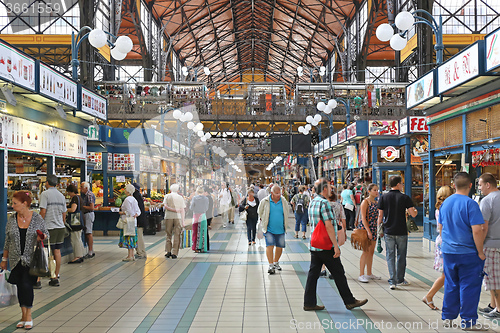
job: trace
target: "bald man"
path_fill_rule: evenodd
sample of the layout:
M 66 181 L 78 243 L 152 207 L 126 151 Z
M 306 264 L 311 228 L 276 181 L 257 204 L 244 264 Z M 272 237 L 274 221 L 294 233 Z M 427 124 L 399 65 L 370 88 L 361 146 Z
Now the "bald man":
M 289 202 L 281 195 L 281 189 L 278 185 L 274 185 L 271 191 L 271 195 L 264 197 L 260 203 L 258 209 L 258 214 L 261 220 L 261 228 L 264 233 L 266 242 L 266 254 L 268 259 L 269 265 L 268 273 L 271 275 L 277 270 L 281 271 L 281 267 L 279 266 L 279 262 L 285 243 L 286 226 L 288 225 Z

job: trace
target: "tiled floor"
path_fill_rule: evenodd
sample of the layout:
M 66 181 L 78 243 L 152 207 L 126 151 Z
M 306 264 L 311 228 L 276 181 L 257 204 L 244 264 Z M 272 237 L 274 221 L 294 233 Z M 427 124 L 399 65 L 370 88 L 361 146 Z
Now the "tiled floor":
M 374 274 L 382 276 L 383 280 L 362 284 L 357 281 L 360 252 L 352 249 L 349 243 L 342 247 L 342 259 L 350 287 L 356 298 L 369 298 L 368 304 L 362 308 L 351 311 L 346 310 L 332 280 L 321 278 L 318 284 L 319 301 L 326 306 L 326 311 L 304 312 L 302 308 L 304 287 L 309 266 L 309 256 L 305 240 L 293 239 L 291 231 L 287 236 L 287 245 L 281 261 L 282 271 L 272 276 L 267 275 L 267 264 L 263 239 L 251 248 L 247 244 L 245 226 L 239 222 L 224 229 L 220 227 L 219 219 L 215 219 L 211 235 L 212 251 L 208 254 L 196 254 L 187 249 L 182 250 L 177 260 L 164 259 L 164 233 L 146 237 L 148 259 L 129 263 L 121 262 L 127 251 L 117 248 L 118 239 L 114 237 L 96 237 L 96 258 L 79 265 L 63 265 L 60 287 L 49 287 L 44 280 L 42 289 L 36 291 L 33 313 L 35 326 L 32 332 L 117 332 L 121 333 L 134 332 L 208 332 L 394 332 L 460 332 L 460 329 L 443 329 L 439 312 L 431 310 L 420 301 L 439 274 L 432 269 L 433 254 L 422 248 L 421 233 L 410 234 L 407 276 L 412 285 L 393 291 L 389 290 L 386 280 L 388 276 L 384 255 L 376 253 L 374 260 Z M 0 332 L 13 332 L 21 312 L 16 305 L 0 309 Z M 441 308 L 443 295 L 440 291 L 435 298 L 437 306 Z M 488 304 L 489 295 L 483 291 L 481 305 Z M 479 322 L 495 327 L 499 324 L 482 318 Z

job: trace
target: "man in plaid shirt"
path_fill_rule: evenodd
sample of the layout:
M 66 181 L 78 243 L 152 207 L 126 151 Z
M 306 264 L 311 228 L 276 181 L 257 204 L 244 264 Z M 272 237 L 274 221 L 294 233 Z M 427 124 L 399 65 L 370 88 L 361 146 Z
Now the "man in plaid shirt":
M 311 257 L 311 262 L 305 289 L 303 310 L 308 311 L 322 310 L 326 307 L 317 304 L 316 292 L 317 290 L 317 281 L 320 275 L 322 266 L 324 263 L 333 276 L 338 290 L 347 309 L 351 309 L 362 306 L 367 303 L 368 299 L 360 300 L 356 300 L 352 294 L 348 285 L 343 266 L 340 260 L 340 249 L 337 242 L 335 225 L 337 225 L 332 207 L 326 198 L 330 197 L 331 193 L 330 183 L 326 179 L 322 178 L 315 182 L 315 191 L 317 195 L 310 203 L 308 212 L 311 225 L 312 232 L 318 223 L 324 223 L 329 236 L 333 244 L 333 248 L 329 250 L 324 250 L 310 247 Z

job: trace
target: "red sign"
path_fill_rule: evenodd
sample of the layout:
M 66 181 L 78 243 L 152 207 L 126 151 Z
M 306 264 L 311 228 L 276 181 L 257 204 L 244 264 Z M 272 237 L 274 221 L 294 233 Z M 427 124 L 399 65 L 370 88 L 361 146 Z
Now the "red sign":
M 347 127 L 347 139 L 351 139 L 357 136 L 356 122 L 355 124 L 355 122 L 353 123 Z
M 391 162 L 400 157 L 400 151 L 392 146 L 389 146 L 387 147 L 381 151 L 381 157 L 385 159 L 386 161 Z
M 427 125 L 426 117 L 410 117 L 410 131 L 411 133 L 428 132 L 429 130 L 428 126 Z
M 346 130 L 345 128 L 343 129 L 342 130 L 338 132 L 338 143 L 341 143 L 346 141 Z

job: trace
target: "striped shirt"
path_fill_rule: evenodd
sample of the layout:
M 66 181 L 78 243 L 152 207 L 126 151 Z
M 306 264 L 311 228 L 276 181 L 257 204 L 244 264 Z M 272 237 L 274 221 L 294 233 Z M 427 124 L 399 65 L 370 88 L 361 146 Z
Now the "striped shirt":
M 308 214 L 309 220 L 311 224 L 311 234 L 312 234 L 317 223 L 321 221 L 325 221 L 330 220 L 334 226 L 336 225 L 336 221 L 335 214 L 329 202 L 321 195 L 317 195 L 309 204 Z M 310 251 L 323 251 L 322 249 L 318 249 L 310 246 Z M 337 233 L 337 229 L 338 228 L 334 227 L 335 233 Z
M 46 213 L 44 218 L 46 226 L 48 230 L 65 227 L 63 217 L 63 213 L 67 211 L 66 206 L 66 200 L 63 194 L 54 187 L 51 187 L 45 191 L 41 193 L 40 198 L 40 208 L 46 209 Z

